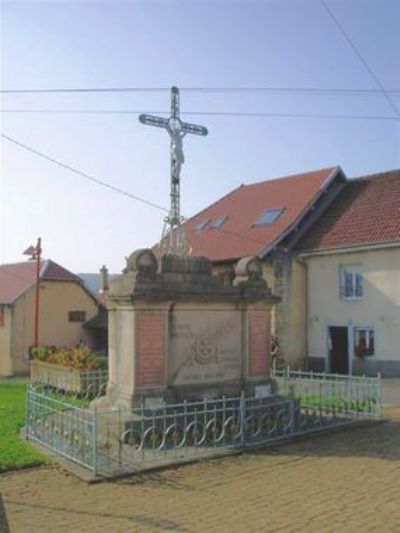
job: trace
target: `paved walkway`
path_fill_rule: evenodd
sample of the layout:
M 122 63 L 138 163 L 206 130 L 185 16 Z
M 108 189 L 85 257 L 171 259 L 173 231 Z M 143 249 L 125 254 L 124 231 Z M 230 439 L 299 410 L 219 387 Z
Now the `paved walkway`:
M 128 532 L 143 531 L 236 532 L 276 531 L 289 532 L 400 532 L 400 408 L 392 408 L 385 411 L 391 420 L 372 426 L 355 428 L 309 438 L 273 449 L 210 461 L 140 477 L 132 477 L 116 482 L 88 485 L 54 467 L 38 469 L 0 476 L 0 489 L 11 533 L 44 532 Z
M 383 404 L 400 406 L 400 378 L 382 378 L 382 400 Z

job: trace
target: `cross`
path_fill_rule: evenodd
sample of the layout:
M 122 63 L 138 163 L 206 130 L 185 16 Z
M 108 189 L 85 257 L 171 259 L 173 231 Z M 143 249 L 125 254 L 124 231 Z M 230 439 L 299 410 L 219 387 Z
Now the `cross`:
M 170 150 L 170 174 L 171 178 L 170 189 L 171 204 L 169 214 L 164 220 L 165 224 L 161 243 L 164 253 L 185 254 L 186 242 L 184 233 L 180 227 L 183 220 L 180 213 L 180 178 L 181 166 L 184 162 L 183 145 L 182 141 L 184 136 L 189 133 L 202 136 L 207 136 L 208 131 L 205 127 L 181 121 L 180 116 L 180 104 L 179 89 L 176 87 L 171 87 L 171 115 L 168 119 L 161 117 L 143 114 L 138 117 L 141 123 L 166 129 L 169 134 L 171 139 Z

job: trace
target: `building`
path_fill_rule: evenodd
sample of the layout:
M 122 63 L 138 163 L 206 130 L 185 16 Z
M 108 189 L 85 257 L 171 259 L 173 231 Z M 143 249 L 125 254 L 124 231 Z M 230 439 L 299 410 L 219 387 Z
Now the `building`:
M 214 264 L 214 270 L 230 282 L 235 264 L 240 257 L 256 255 L 263 261 L 264 275 L 270 286 L 281 299 L 274 312 L 273 329 L 286 363 L 293 367 L 346 373 L 353 372 L 375 373 L 379 370 L 385 375 L 400 375 L 400 338 L 398 331 L 400 324 L 400 170 L 353 180 L 347 179 L 340 166 L 239 187 L 192 218 L 185 225 L 186 235 L 193 254 L 210 256 Z
M 297 246 L 298 258 L 304 265 L 306 274 L 307 348 L 309 368 L 341 373 L 363 373 L 374 375 L 379 371 L 385 376 L 400 376 L 400 170 L 348 181 L 345 187 Z
M 74 346 L 83 341 L 91 346 L 91 339 L 83 325 L 98 313 L 98 301 L 84 286 L 80 278 L 51 260 L 43 260 L 40 266 L 40 301 L 39 344 L 51 346 Z M 28 373 L 29 369 L 29 350 L 34 341 L 35 287 L 36 262 L 28 262 L 0 265 L 0 376 Z
M 227 284 L 232 278 L 235 264 L 241 257 L 258 256 L 263 262 L 264 276 L 269 285 L 282 300 L 275 306 L 272 319 L 274 336 L 279 340 L 281 351 L 287 363 L 293 366 L 302 366 L 306 357 L 306 345 L 305 266 L 298 260 L 294 250 L 297 242 L 314 223 L 345 185 L 346 178 L 340 167 L 335 167 L 247 185 L 242 185 L 190 219 L 185 225 L 186 235 L 193 254 L 209 256 L 213 261 L 215 272 L 225 277 Z

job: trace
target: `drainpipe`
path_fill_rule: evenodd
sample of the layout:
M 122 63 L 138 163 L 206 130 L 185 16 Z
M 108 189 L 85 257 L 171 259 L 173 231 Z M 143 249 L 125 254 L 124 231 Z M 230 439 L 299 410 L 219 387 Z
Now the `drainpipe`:
M 295 260 L 304 268 L 305 272 L 305 322 L 304 326 L 305 332 L 305 366 L 306 366 L 305 370 L 308 370 L 308 359 L 309 355 L 308 351 L 309 349 L 308 332 L 309 298 L 309 293 L 308 270 L 308 264 L 306 260 L 303 260 L 298 257 Z

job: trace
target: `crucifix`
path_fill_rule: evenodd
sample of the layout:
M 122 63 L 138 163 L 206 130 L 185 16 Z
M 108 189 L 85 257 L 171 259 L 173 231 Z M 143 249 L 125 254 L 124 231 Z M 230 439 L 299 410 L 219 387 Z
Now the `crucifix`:
M 172 253 L 180 255 L 187 253 L 187 244 L 184 231 L 182 230 L 181 225 L 184 220 L 180 213 L 180 178 L 181 166 L 184 162 L 183 145 L 183 137 L 188 133 L 202 136 L 206 136 L 209 133 L 205 127 L 181 121 L 180 116 L 179 89 L 176 87 L 171 87 L 171 115 L 168 119 L 166 118 L 143 114 L 139 116 L 140 123 L 164 128 L 170 134 L 170 195 L 171 201 L 170 210 L 167 216 L 164 220 L 164 227 L 161 242 L 161 253 Z

